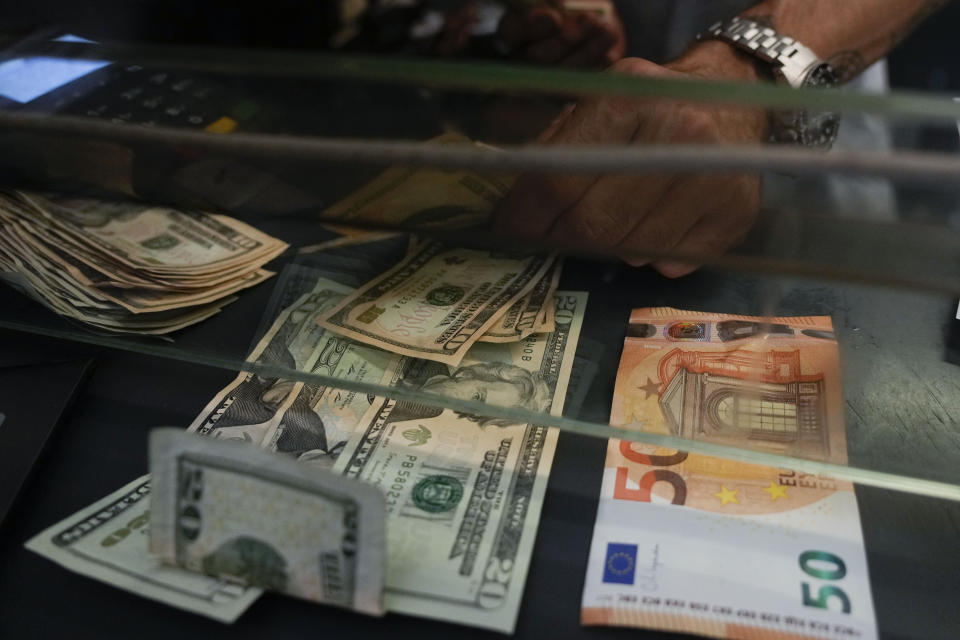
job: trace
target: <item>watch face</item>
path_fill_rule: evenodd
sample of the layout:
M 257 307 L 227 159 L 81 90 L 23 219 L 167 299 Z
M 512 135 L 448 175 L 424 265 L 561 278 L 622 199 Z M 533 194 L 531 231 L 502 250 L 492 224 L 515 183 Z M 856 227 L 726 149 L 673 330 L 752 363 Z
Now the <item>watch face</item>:
M 835 140 L 839 131 L 840 115 L 835 112 L 829 111 L 808 110 L 799 113 L 798 129 L 802 145 L 810 147 L 829 149 Z M 824 63 L 814 68 L 803 81 L 802 88 L 828 88 L 837 86 L 839 79 L 833 68 L 828 64 Z
M 802 84 L 802 88 L 810 88 L 821 87 L 825 88 L 834 87 L 839 84 L 839 78 L 837 74 L 830 64 L 824 63 L 814 68 L 804 79 Z

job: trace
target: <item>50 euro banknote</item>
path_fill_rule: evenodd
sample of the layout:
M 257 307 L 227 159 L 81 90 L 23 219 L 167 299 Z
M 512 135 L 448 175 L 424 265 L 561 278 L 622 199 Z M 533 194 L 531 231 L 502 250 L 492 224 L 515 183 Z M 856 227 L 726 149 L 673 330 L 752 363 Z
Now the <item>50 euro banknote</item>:
M 646 627 L 723 638 L 875 638 L 877 633 L 856 498 L 851 484 L 820 476 L 614 439 L 609 443 L 582 604 L 582 624 Z M 633 312 L 616 381 L 611 423 L 616 426 L 714 443 L 844 463 L 846 452 L 837 346 L 829 318 L 754 318 L 663 309 L 640 309 Z

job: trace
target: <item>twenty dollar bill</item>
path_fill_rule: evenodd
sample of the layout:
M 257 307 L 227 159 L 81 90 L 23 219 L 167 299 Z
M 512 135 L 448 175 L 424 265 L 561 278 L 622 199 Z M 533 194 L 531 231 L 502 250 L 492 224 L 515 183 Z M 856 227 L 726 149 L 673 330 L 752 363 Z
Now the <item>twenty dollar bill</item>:
M 234 622 L 261 593 L 260 589 L 166 565 L 148 551 L 148 530 L 150 515 L 150 478 L 143 476 L 92 505 L 42 532 L 26 543 L 26 547 L 73 571 L 136 594 L 224 622 Z
M 371 614 L 383 614 L 384 548 L 384 496 L 373 487 L 239 443 L 205 439 L 173 429 L 158 429 L 150 434 L 150 458 L 154 492 L 150 523 L 150 550 L 167 563 L 197 572 Z
M 557 437 L 556 429 L 392 399 L 380 397 L 370 408 L 333 469 L 377 486 L 385 493 L 388 522 L 387 609 L 394 611 L 512 633 L 516 622 Z M 555 332 L 532 335 L 518 343 L 476 345 L 457 368 L 422 360 L 410 360 L 395 385 L 434 394 L 537 412 L 562 410 L 586 305 L 586 293 L 560 292 L 556 296 Z

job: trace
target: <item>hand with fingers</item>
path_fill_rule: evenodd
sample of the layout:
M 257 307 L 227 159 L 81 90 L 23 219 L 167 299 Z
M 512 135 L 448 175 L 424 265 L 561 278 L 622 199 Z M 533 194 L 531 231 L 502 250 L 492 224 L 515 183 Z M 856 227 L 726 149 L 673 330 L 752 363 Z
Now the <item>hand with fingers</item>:
M 606 67 L 623 57 L 626 45 L 623 27 L 610 0 L 589 0 L 582 9 L 572 2 L 567 9 L 562 4 L 552 5 L 544 3 L 522 10 L 514 10 L 505 14 L 499 25 L 498 36 L 518 58 L 532 62 L 547 64 L 556 64 L 569 67 Z
M 756 175 L 733 173 L 622 174 L 584 175 L 524 174 L 495 213 L 495 229 L 512 237 L 542 240 L 556 246 L 614 253 L 635 267 L 650 262 L 644 251 L 657 256 L 672 252 L 685 256 L 716 257 L 743 240 L 757 218 L 760 204 L 760 178 Z M 757 144 L 766 138 L 767 120 L 763 109 L 680 103 L 674 101 L 610 97 L 586 98 L 564 112 L 540 137 L 540 144 L 555 145 Z M 719 42 L 702 43 L 679 60 L 664 66 L 632 57 L 617 62 L 609 72 L 665 78 L 692 78 L 696 77 L 758 79 L 754 64 Z M 652 266 L 667 277 L 678 277 L 696 270 L 698 263 L 654 258 Z

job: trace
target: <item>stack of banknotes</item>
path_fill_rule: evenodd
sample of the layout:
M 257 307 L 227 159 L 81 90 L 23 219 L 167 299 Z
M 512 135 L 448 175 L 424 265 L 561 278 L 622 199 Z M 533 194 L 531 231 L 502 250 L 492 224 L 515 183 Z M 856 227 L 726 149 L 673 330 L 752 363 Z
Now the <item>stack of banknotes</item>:
M 317 319 L 317 323 L 330 331 L 394 353 L 457 365 L 475 342 L 518 343 L 532 334 L 551 333 L 554 327 L 554 299 L 562 267 L 554 255 L 515 255 L 491 251 L 449 247 L 439 242 L 429 241 L 415 245 L 400 263 L 359 288 Z
M 560 413 L 567 397 L 586 305 L 586 293 L 557 291 L 561 265 L 557 258 L 457 248 L 388 234 L 365 235 L 305 254 L 284 269 L 265 315 L 269 319 L 247 358 L 275 374 L 243 371 L 211 400 L 187 430 L 198 436 L 245 443 L 317 470 L 376 487 L 385 500 L 386 534 L 383 600 L 385 610 L 512 632 L 517 618 L 557 436 L 555 429 L 382 396 L 372 396 L 325 384 L 284 378 L 283 371 L 309 372 L 327 377 L 530 411 Z M 257 598 L 265 581 L 243 583 L 218 570 L 252 549 L 225 545 L 237 536 L 229 527 L 211 530 L 208 551 L 226 549 L 226 558 L 204 568 L 202 559 L 178 559 L 168 543 L 157 542 L 151 555 L 147 545 L 152 499 L 168 505 L 177 484 L 144 476 L 35 537 L 27 546 L 68 568 L 165 603 L 225 621 L 233 621 Z M 446 187 L 447 197 L 475 210 L 467 219 L 487 218 L 497 198 L 484 190 L 500 187 L 479 177 L 459 173 Z M 415 173 L 375 191 L 386 212 L 392 203 L 404 203 L 406 219 L 433 205 L 416 200 L 423 181 Z M 284 541 L 276 541 L 269 556 L 274 566 L 297 566 Z M 176 513 L 162 523 L 163 532 L 196 527 L 196 517 Z M 344 597 L 356 603 L 370 585 L 354 584 Z M 269 488 L 262 484 L 238 495 L 245 499 Z M 358 546 L 371 544 L 361 532 Z
M 103 331 L 139 334 L 166 334 L 206 319 L 234 300 L 236 293 L 274 275 L 261 267 L 284 251 L 288 245 L 230 217 L 137 204 L 12 192 L 0 193 L 0 277 L 63 316 Z
M 516 622 L 557 436 L 556 430 L 383 397 L 371 396 L 321 384 L 242 372 L 203 408 L 188 430 L 198 435 L 247 443 L 317 468 L 376 486 L 385 498 L 387 524 L 384 605 L 387 610 L 511 632 Z M 558 291 L 554 298 L 554 331 L 532 334 L 520 342 L 475 344 L 456 366 L 386 351 L 326 330 L 317 321 L 355 293 L 351 287 L 320 276 L 310 279 L 311 268 L 299 266 L 299 273 L 282 281 L 296 301 L 281 311 L 249 357 L 252 361 L 360 381 L 460 398 L 485 398 L 486 402 L 539 411 L 562 411 L 586 304 L 584 293 Z M 255 600 L 261 590 L 217 575 L 205 575 L 165 563 L 147 549 L 151 479 L 145 476 L 33 538 L 27 546 L 69 568 L 151 598 L 224 621 L 232 621 Z M 128 535 L 112 534 L 121 524 Z

